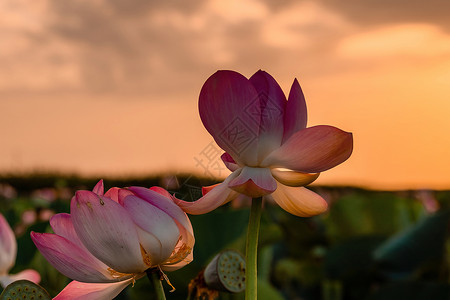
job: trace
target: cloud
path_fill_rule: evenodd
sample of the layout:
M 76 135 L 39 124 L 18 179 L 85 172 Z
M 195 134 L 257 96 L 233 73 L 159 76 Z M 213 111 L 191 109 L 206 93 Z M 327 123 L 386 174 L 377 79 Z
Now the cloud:
M 399 24 L 387 25 L 374 29 L 356 33 L 342 40 L 337 48 L 337 52 L 344 57 L 351 59 L 382 59 L 395 57 L 399 57 L 403 59 L 410 58 L 435 57 L 445 55 L 450 56 L 450 35 L 446 33 L 436 26 L 428 24 L 408 23 L 410 24 Z

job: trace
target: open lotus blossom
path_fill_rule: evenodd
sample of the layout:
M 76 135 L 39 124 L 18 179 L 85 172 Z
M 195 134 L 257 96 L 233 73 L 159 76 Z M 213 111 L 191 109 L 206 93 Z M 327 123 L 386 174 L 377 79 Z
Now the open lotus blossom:
M 287 100 L 281 88 L 272 76 L 261 70 L 248 79 L 235 71 L 217 71 L 206 81 L 201 90 L 199 100 L 199 111 L 202 122 L 215 141 L 225 152 L 221 158 L 231 173 L 224 182 L 215 186 L 204 188 L 204 196 L 195 202 L 178 201 L 178 205 L 190 214 L 200 214 L 208 212 L 238 197 L 262 197 L 271 198 L 286 211 L 298 216 L 311 216 L 327 211 L 327 202 L 317 194 L 303 187 L 315 181 L 321 172 L 332 168 L 348 159 L 352 152 L 353 144 L 352 134 L 331 126 L 321 125 L 307 128 L 307 110 L 303 93 L 297 80 L 294 80 Z
M 148 189 L 143 187 L 113 188 L 104 193 L 103 183 L 101 180 L 92 191 L 77 191 L 71 201 L 70 214 L 61 213 L 51 217 L 50 224 L 55 233 L 30 233 L 34 243 L 45 258 L 64 275 L 74 280 L 56 296 L 56 300 L 73 299 L 113 299 L 127 286 L 145 275 L 148 269 L 158 268 L 162 271 L 174 271 L 186 265 L 192 260 L 192 251 L 194 244 L 194 239 L 192 226 L 186 214 L 175 204 L 167 191 L 158 187 Z
M 16 258 L 17 252 L 17 244 L 14 233 L 6 220 L 2 214 L 0 214 L 0 282 L 1 286 L 5 287 L 11 283 L 18 280 L 28 280 L 39 284 L 40 278 L 39 273 L 31 269 L 27 269 L 16 274 L 8 274 L 10 269 L 14 266 Z

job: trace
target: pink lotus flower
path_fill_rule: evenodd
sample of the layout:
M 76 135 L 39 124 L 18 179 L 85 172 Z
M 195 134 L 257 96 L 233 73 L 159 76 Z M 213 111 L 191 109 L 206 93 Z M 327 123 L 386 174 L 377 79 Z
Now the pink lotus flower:
M 0 213 L 0 284 L 4 287 L 15 281 L 20 280 L 28 280 L 36 283 L 40 283 L 40 277 L 39 273 L 31 269 L 27 269 L 23 271 L 16 274 L 8 274 L 9 270 L 14 266 L 16 258 L 17 250 L 17 245 L 14 233 L 4 217 Z
M 194 243 L 193 229 L 187 216 L 173 201 L 170 194 L 162 188 L 154 187 L 150 189 L 139 187 L 130 187 L 126 189 L 112 188 L 103 195 L 103 184 L 101 180 L 92 191 L 78 191 L 71 201 L 71 214 L 57 214 L 51 218 L 50 224 L 55 234 L 31 232 L 31 236 L 36 246 L 46 259 L 60 272 L 73 280 L 55 299 L 59 300 L 70 299 L 111 299 L 118 295 L 125 287 L 145 275 L 145 271 L 152 268 L 168 271 L 177 270 L 192 261 L 192 251 Z
M 303 187 L 316 179 L 322 171 L 332 168 L 348 159 L 352 152 L 353 144 L 352 134 L 331 126 L 322 125 L 306 128 L 307 120 L 306 104 L 299 82 L 295 79 L 292 85 L 288 100 L 274 78 L 264 71 L 258 71 L 249 79 L 234 71 L 218 71 L 207 80 L 201 90 L 199 101 L 199 111 L 203 124 L 221 148 L 226 151 L 222 156 L 222 160 L 232 172 L 223 183 L 205 189 L 206 195 L 194 202 L 178 201 L 178 205 L 190 214 L 200 214 L 208 212 L 238 197 L 262 197 L 271 198 L 286 211 L 298 216 L 311 216 L 327 211 L 327 203 L 322 197 Z

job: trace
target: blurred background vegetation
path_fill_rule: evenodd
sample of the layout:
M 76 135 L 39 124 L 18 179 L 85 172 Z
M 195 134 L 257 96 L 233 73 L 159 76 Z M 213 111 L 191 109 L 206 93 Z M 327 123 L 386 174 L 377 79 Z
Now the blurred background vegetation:
M 261 225 L 259 253 L 259 299 L 330 300 L 450 299 L 450 246 L 449 231 L 450 209 L 450 191 L 413 190 L 405 191 L 374 191 L 357 188 L 314 186 L 310 188 L 324 197 L 331 206 L 328 213 L 312 218 L 301 218 L 293 216 L 271 203 L 265 203 Z M 69 212 L 69 201 L 77 189 L 93 189 L 99 178 L 80 177 L 75 175 L 38 173 L 34 174 L 0 174 L 0 212 L 4 215 L 15 232 L 18 242 L 17 261 L 12 274 L 30 267 L 38 270 L 42 277 L 41 285 L 54 297 L 70 280 L 51 267 L 36 249 L 29 236 L 30 231 L 51 232 L 48 221 L 54 213 Z M 170 287 L 164 283 L 168 299 L 186 299 L 188 295 L 188 285 L 217 253 L 224 249 L 234 249 L 244 253 L 246 233 L 249 211 L 248 203 L 231 203 L 208 214 L 190 217 L 195 233 L 194 261 L 183 269 L 167 274 L 176 291 L 169 293 Z M 187 176 L 175 176 L 166 175 L 135 178 L 104 178 L 106 189 L 115 186 L 122 187 L 134 185 L 145 186 L 161 186 L 185 200 L 194 200 L 201 196 L 201 186 L 216 183 L 210 179 Z M 143 279 L 123 291 L 117 298 L 123 300 L 152 299 L 152 288 L 148 280 Z M 243 299 L 243 294 L 232 295 L 220 292 L 218 299 Z

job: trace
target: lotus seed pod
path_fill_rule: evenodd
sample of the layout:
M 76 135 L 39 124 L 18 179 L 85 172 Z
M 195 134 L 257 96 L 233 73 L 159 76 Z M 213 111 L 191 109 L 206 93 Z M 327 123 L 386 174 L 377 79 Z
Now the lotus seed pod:
M 0 296 L 0 300 L 50 300 L 52 299 L 45 289 L 38 285 L 30 281 L 26 280 L 18 280 L 8 285 L 4 290 Z
M 237 293 L 242 292 L 245 288 L 245 260 L 239 252 L 232 250 L 224 250 L 215 256 L 205 269 L 204 275 L 205 281 L 209 288 L 232 293 Z

